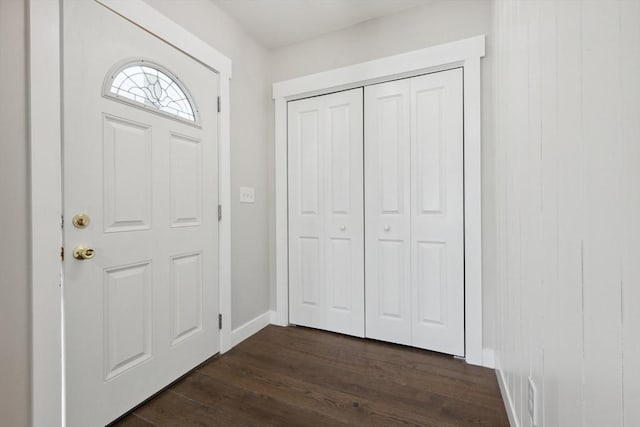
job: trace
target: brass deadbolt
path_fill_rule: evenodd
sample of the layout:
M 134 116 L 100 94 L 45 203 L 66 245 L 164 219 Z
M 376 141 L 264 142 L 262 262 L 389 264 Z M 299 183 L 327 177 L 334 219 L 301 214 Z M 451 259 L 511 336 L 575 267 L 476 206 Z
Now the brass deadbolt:
M 79 213 L 74 216 L 72 220 L 73 225 L 77 228 L 81 229 L 85 228 L 89 225 L 90 221 L 90 216 L 84 213 Z

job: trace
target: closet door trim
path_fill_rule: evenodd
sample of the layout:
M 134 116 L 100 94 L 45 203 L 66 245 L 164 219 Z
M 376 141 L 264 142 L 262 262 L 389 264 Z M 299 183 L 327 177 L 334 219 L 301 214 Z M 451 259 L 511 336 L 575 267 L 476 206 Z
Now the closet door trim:
M 287 101 L 408 77 L 456 68 L 463 68 L 464 114 L 464 193 L 465 293 L 465 359 L 467 363 L 493 368 L 493 350 L 483 346 L 481 199 L 481 74 L 480 61 L 485 55 L 485 35 L 474 37 L 388 57 L 314 74 L 273 84 L 273 95 L 275 107 L 275 172 L 276 206 L 275 218 L 276 252 L 276 306 L 272 316 L 272 323 L 283 326 L 289 324 L 288 307 L 288 206 L 287 181 Z

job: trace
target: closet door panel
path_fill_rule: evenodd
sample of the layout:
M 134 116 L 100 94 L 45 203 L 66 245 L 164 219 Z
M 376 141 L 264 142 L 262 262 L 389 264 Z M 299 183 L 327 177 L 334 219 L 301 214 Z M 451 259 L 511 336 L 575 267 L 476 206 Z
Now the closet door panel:
M 322 125 L 323 113 L 323 102 L 315 97 L 304 102 L 293 102 L 289 104 L 288 121 L 289 144 L 288 149 L 289 197 L 289 219 L 290 223 L 289 256 L 290 294 L 290 322 L 297 324 L 325 328 L 326 318 L 324 310 L 325 298 L 323 287 L 324 281 L 324 220 L 322 211 L 324 186 L 322 173 L 324 165 L 321 149 L 324 136 L 324 129 Z
M 325 283 L 327 302 L 327 330 L 363 337 L 364 333 L 364 234 L 363 189 L 363 95 L 362 88 L 353 90 L 340 92 L 324 96 L 327 136 L 324 153 L 326 161 L 325 180 L 327 184 L 325 233 L 327 237 L 326 250 L 326 267 L 327 275 Z
M 366 298 L 366 337 L 404 344 L 410 344 L 411 335 L 410 240 L 410 146 L 409 131 L 410 85 L 408 79 L 365 87 L 365 196 L 366 228 L 365 232 Z
M 288 106 L 289 122 L 288 136 L 289 150 L 289 205 L 290 323 L 364 337 L 363 171 L 362 88 L 327 95 L 290 102 Z
M 463 235 L 463 130 L 462 69 L 454 69 L 411 79 L 411 223 L 412 270 L 411 274 L 412 300 L 412 344 L 419 347 L 464 357 L 464 258 Z

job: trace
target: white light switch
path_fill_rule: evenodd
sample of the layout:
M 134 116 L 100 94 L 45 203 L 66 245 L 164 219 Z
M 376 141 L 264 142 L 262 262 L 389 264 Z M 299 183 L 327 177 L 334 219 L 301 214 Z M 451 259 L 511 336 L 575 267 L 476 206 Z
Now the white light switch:
M 240 203 L 255 203 L 255 188 L 251 187 L 240 187 Z

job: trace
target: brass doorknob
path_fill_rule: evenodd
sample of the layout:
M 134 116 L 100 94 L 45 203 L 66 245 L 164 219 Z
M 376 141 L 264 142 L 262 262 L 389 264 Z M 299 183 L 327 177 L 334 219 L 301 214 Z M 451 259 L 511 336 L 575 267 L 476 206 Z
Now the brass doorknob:
M 80 260 L 92 259 L 95 255 L 95 253 L 94 249 L 88 248 L 83 246 L 79 246 L 74 249 L 73 254 L 74 258 Z

